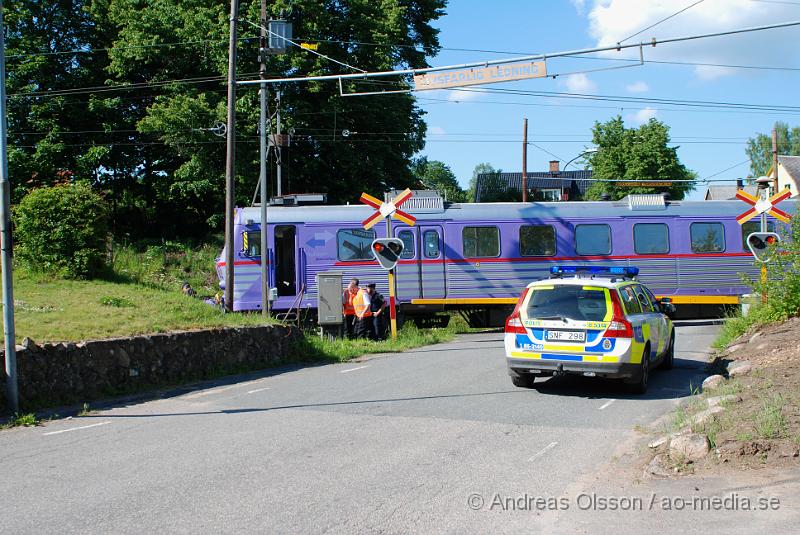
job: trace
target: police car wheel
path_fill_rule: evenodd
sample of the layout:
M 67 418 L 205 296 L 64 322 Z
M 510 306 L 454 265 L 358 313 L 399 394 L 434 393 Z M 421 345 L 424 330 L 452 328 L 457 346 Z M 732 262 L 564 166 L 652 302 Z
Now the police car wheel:
M 674 364 L 674 356 L 675 350 L 674 346 L 675 340 L 674 330 L 671 334 L 668 348 L 663 358 L 662 367 L 663 369 L 668 370 L 672 369 Z
M 533 388 L 535 380 L 534 376 L 526 374 L 519 374 L 521 375 L 512 376 L 511 378 L 513 386 L 524 388 Z
M 641 368 L 638 378 L 637 377 L 633 383 L 629 384 L 630 391 L 635 394 L 645 394 L 648 388 L 649 376 L 649 347 L 645 346 L 642 357 Z

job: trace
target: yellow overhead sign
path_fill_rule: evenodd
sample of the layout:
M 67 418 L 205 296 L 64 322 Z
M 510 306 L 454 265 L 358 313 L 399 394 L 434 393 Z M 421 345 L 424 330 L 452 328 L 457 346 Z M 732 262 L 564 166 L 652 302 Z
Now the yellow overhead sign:
M 415 90 L 428 90 L 503 82 L 525 79 L 546 77 L 546 66 L 544 61 L 538 61 L 466 69 L 451 71 L 432 72 L 414 76 Z
M 304 43 L 300 43 L 300 47 L 306 49 L 312 50 L 316 50 L 320 47 L 318 43 L 308 43 L 302 42 Z

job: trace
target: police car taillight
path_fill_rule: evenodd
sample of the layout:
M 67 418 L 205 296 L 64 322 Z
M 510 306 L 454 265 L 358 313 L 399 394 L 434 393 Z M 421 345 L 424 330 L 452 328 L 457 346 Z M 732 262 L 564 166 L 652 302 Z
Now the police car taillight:
M 519 311 L 524 300 L 530 289 L 526 288 L 523 292 L 518 300 L 512 313 L 507 319 L 505 325 L 505 333 L 520 334 L 525 334 L 526 332 L 525 328 L 520 318 Z
M 612 317 L 609 325 L 604 335 L 605 337 L 616 338 L 633 338 L 633 331 L 631 323 L 625 317 L 621 302 L 616 291 L 611 289 L 610 294 L 612 305 Z

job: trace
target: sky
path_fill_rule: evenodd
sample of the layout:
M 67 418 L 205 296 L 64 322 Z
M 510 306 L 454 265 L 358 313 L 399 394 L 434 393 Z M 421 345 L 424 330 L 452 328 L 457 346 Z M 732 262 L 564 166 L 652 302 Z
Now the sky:
M 621 114 L 627 127 L 635 127 L 654 117 L 668 125 L 681 162 L 703 179 L 726 180 L 731 184 L 750 173 L 745 148 L 747 139 L 759 133 L 769 133 L 777 120 L 800 126 L 800 109 L 780 112 L 673 106 L 660 103 L 619 103 L 606 100 L 563 98 L 556 95 L 502 94 L 498 89 L 767 105 L 796 106 L 797 85 L 800 78 L 800 26 L 789 28 L 643 47 L 644 60 L 764 67 L 771 69 L 623 62 L 618 59 L 639 59 L 639 48 L 591 55 L 587 58 L 557 58 L 547 61 L 547 73 L 559 76 L 480 86 L 475 89 L 421 91 L 415 92 L 429 128 L 423 156 L 446 163 L 466 188 L 476 164 L 486 162 L 507 172 L 521 172 L 523 118 L 528 118 L 528 171 L 547 171 L 549 160 L 559 159 L 562 166 L 591 147 L 591 127 Z M 636 43 L 800 20 L 800 0 L 703 0 L 695 5 L 696 0 L 497 0 L 450 0 L 445 16 L 436 22 L 442 51 L 429 61 L 433 67 L 516 57 L 522 55 L 579 50 L 623 42 Z M 700 183 L 688 199 L 703 199 L 706 185 Z M 687 7 L 685 11 L 631 38 L 626 38 Z

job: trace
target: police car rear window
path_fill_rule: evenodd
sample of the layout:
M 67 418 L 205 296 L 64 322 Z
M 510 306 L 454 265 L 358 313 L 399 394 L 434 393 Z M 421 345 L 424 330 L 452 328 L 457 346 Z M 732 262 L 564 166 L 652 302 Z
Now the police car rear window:
M 603 321 L 607 312 L 606 291 L 601 288 L 590 288 L 574 285 L 559 286 L 539 288 L 533 288 L 526 310 L 528 319 L 553 320 L 571 319 L 577 321 Z

